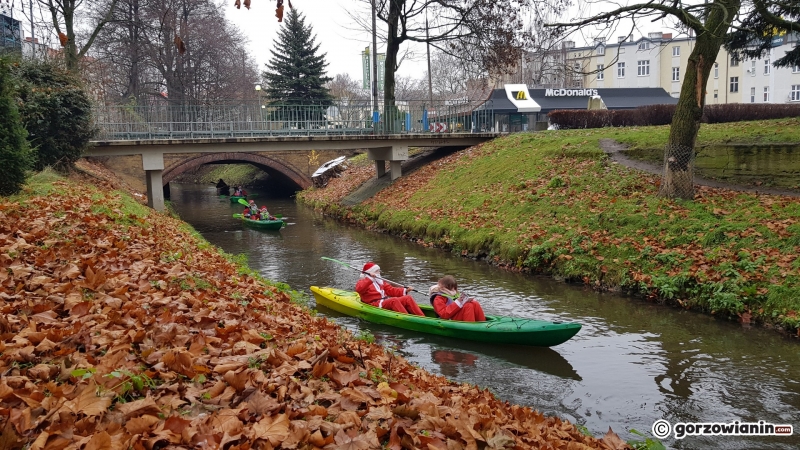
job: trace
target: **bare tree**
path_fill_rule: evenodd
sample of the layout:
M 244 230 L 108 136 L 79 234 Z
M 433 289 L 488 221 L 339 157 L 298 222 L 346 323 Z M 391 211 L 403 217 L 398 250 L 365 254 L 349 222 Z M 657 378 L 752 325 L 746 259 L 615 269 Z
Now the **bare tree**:
M 362 0 L 361 4 L 369 11 L 374 1 L 378 19 L 386 25 L 386 50 L 384 96 L 384 104 L 388 113 L 394 110 L 396 95 L 396 82 L 395 75 L 400 63 L 398 56 L 403 45 L 410 43 L 427 43 L 442 52 L 460 58 L 465 66 L 474 65 L 489 73 L 502 73 L 519 60 L 523 48 L 530 39 L 521 19 L 532 0 Z M 351 15 L 363 29 L 371 30 L 371 23 L 364 19 L 370 15 Z
M 247 100 L 255 99 L 254 87 L 258 79 L 256 64 L 244 47 L 247 41 L 239 30 L 228 22 L 217 5 L 207 0 L 119 0 L 120 4 L 110 23 L 99 35 L 96 55 L 112 69 L 108 78 L 111 91 L 117 99 L 133 99 L 138 104 L 147 102 L 150 97 L 156 96 L 174 104 L 190 102 L 212 103 L 230 99 Z
M 694 197 L 693 175 L 694 165 L 694 147 L 705 102 L 705 91 L 709 75 L 731 24 L 735 19 L 741 6 L 741 0 L 710 0 L 705 3 L 687 4 L 671 0 L 654 0 L 649 2 L 617 7 L 610 11 L 567 23 L 548 23 L 557 36 L 570 31 L 582 30 L 586 27 L 599 25 L 610 31 L 622 20 L 639 21 L 659 20 L 669 16 L 697 35 L 696 43 L 689 57 L 681 92 L 671 126 L 668 142 L 665 149 L 664 171 L 660 191 L 661 196 L 690 199 Z M 571 6 L 571 0 L 542 0 L 541 9 L 559 13 Z
M 79 70 L 79 61 L 87 54 L 98 34 L 108 22 L 115 9 L 118 0 L 111 0 L 107 2 L 103 0 L 39 0 L 40 4 L 50 11 L 52 22 L 64 50 L 64 57 L 67 70 L 77 74 Z M 88 36 L 81 46 L 76 41 L 76 37 L 79 30 L 79 23 L 88 23 Z M 79 21 L 77 15 L 85 13 L 86 17 L 97 16 L 87 21 Z

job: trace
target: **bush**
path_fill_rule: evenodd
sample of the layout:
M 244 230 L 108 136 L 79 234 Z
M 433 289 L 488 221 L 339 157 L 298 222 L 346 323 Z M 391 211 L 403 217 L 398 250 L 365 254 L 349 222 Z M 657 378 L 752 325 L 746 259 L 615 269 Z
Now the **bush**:
M 25 181 L 26 173 L 30 168 L 32 161 L 30 150 L 26 138 L 27 133 L 21 124 L 18 110 L 14 102 L 10 76 L 11 60 L 5 57 L 0 56 L 0 164 L 3 174 L 0 178 L 0 195 L 9 195 L 18 193 Z
M 634 109 L 618 110 L 558 110 L 550 112 L 548 116 L 551 123 L 561 129 L 592 128 L 634 126 L 642 126 L 665 125 L 670 124 L 677 105 L 663 104 L 643 106 Z M 800 117 L 800 105 L 794 104 L 719 104 L 705 106 L 702 121 L 706 123 L 722 123 Z
M 800 116 L 800 105 L 794 104 L 717 104 L 719 105 L 705 105 L 704 112 L 703 122 L 710 123 L 724 123 L 745 121 L 760 120 L 777 119 Z
M 20 64 L 15 73 L 20 101 L 19 109 L 23 124 L 28 132 L 28 139 L 35 152 L 34 169 L 41 170 L 46 166 L 60 167 L 69 166 L 81 157 L 82 153 L 95 133 L 91 118 L 91 104 L 78 79 L 64 70 L 50 63 L 27 61 Z

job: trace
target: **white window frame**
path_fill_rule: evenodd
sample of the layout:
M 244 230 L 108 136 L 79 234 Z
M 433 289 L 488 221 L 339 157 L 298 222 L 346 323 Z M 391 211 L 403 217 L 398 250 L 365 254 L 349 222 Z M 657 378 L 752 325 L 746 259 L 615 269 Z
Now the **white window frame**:
M 625 78 L 625 62 L 618 62 L 617 65 L 617 78 Z
M 601 45 L 597 47 L 597 55 L 605 55 L 605 46 Z
M 770 64 L 770 60 L 769 58 L 764 60 L 765 65 L 764 68 L 764 74 L 766 75 L 770 74 L 771 69 Z
M 739 61 L 740 60 L 733 56 L 731 56 L 730 61 L 730 67 L 735 67 L 739 66 Z
M 729 84 L 729 89 L 731 93 L 738 93 L 739 91 L 739 78 L 738 76 L 736 77 L 730 77 Z
M 642 50 L 642 51 L 651 49 L 650 48 L 650 42 L 648 41 L 643 41 L 639 43 L 638 50 Z
M 650 74 L 650 61 L 648 60 L 640 60 L 638 61 L 637 62 L 637 76 L 649 76 Z
M 800 84 L 796 85 L 791 85 L 790 96 L 790 101 L 800 101 Z
M 599 81 L 604 80 L 604 64 L 598 64 L 597 67 L 597 80 Z
M 756 75 L 757 67 L 757 62 L 756 60 L 752 60 L 751 63 L 751 68 L 749 71 L 752 77 Z
M 675 57 L 676 57 L 680 56 L 680 47 L 678 46 L 673 46 L 672 49 L 672 56 Z
M 719 78 L 719 64 L 715 62 L 714 67 L 714 78 L 717 79 Z
M 713 93 L 713 98 L 716 99 L 718 98 L 718 90 L 714 90 Z
M 751 103 L 755 103 L 755 87 L 751 87 L 750 94 L 750 101 Z
M 796 65 L 794 65 L 792 69 L 792 73 L 800 73 L 800 64 Z
M 770 93 L 769 86 L 765 86 L 764 89 L 763 96 L 763 100 L 765 103 L 769 103 L 770 101 Z
M 672 67 L 672 80 L 673 82 L 677 82 L 680 81 L 680 68 L 678 67 Z

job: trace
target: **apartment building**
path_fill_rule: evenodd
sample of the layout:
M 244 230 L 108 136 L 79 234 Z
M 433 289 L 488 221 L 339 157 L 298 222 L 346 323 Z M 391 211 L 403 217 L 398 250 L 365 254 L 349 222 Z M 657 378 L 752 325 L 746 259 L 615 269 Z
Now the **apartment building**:
M 569 48 L 567 62 L 574 73 L 580 73 L 583 88 L 662 88 L 675 98 L 679 96 L 688 60 L 696 41 L 693 37 L 673 38 L 671 33 L 653 32 L 636 40 L 620 37 L 614 44 L 598 38 L 591 46 Z M 736 60 L 725 49 L 721 49 L 712 69 L 706 91 L 706 104 L 745 103 L 777 103 L 800 102 L 800 66 L 785 68 L 776 68 L 771 64 L 797 45 L 798 34 L 777 37 L 769 54 L 755 60 Z

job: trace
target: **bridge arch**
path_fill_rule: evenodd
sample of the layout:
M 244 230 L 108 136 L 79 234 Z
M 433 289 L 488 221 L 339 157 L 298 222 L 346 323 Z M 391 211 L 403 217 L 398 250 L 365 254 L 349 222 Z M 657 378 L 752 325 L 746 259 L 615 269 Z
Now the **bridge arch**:
M 181 174 L 205 164 L 224 164 L 249 163 L 265 171 L 271 176 L 276 176 L 294 183 L 300 190 L 312 186 L 312 181 L 310 177 L 294 167 L 276 159 L 266 156 L 257 154 L 238 152 L 222 152 L 220 153 L 209 153 L 185 159 L 165 169 L 162 175 L 162 185 L 166 186 L 171 181 Z

